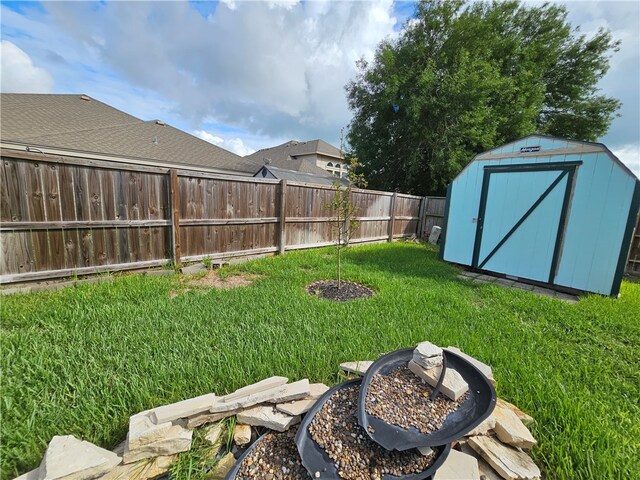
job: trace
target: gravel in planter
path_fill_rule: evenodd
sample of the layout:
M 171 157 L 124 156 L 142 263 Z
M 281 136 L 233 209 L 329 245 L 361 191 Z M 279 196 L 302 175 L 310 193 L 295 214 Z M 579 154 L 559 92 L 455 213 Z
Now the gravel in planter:
M 298 427 L 296 426 L 282 433 L 273 432 L 265 435 L 263 439 L 253 446 L 252 451 L 243 459 L 237 474 L 234 480 L 297 480 L 311 478 L 301 462 L 295 442 L 295 437 Z
M 432 392 L 433 388 L 410 371 L 407 365 L 401 365 L 385 375 L 375 374 L 372 378 L 366 395 L 365 408 L 367 413 L 382 420 L 387 423 L 407 429 L 413 427 L 422 433 L 428 434 L 439 430 L 448 416 L 457 410 L 459 406 L 468 398 L 470 394 L 466 393 L 456 401 L 450 400 L 440 392 L 433 401 L 429 400 L 429 396 Z
M 327 454 L 334 463 L 340 477 L 347 480 L 379 480 L 385 475 L 401 476 L 423 472 L 435 461 L 436 454 L 423 455 L 414 449 L 403 452 L 388 451 L 370 439 L 362 427 L 358 424 L 356 416 L 359 385 L 352 385 L 336 391 L 315 415 L 309 426 L 309 432 L 312 438 Z
M 307 289 L 308 293 L 323 298 L 336 301 L 347 301 L 362 298 L 366 298 L 372 296 L 375 292 L 371 289 L 365 286 L 356 283 L 348 282 L 341 282 L 341 287 L 339 290 L 337 280 L 324 280 L 315 282 L 308 286 Z

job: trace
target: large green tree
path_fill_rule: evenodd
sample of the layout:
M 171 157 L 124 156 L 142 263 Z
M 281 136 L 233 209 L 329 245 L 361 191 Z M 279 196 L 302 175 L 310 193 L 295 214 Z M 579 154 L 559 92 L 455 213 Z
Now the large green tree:
M 348 140 L 353 154 L 358 157 L 370 187 L 422 194 L 444 194 L 447 185 L 475 154 L 531 133 L 541 133 L 581 140 L 595 140 L 606 132 L 620 105 L 619 101 L 599 94 L 596 85 L 607 71 L 610 56 L 619 46 L 608 31 L 601 30 L 589 39 L 567 22 L 567 8 L 557 4 L 522 5 L 518 2 L 469 3 L 459 0 L 430 0 L 417 4 L 415 18 L 409 20 L 399 38 L 380 43 L 373 62 L 358 61 L 358 76 L 346 86 L 349 105 L 354 114 L 348 133 Z

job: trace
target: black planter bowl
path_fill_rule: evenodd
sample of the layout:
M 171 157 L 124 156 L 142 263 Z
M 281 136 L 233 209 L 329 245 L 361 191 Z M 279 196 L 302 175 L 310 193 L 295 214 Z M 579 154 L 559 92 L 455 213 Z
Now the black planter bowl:
M 314 417 L 328 399 L 338 390 L 354 384 L 359 384 L 362 379 L 355 379 L 334 386 L 321 397 L 303 419 L 295 438 L 296 443 L 303 465 L 307 470 L 312 478 L 327 479 L 335 480 L 340 479 L 335 464 L 321 447 L 310 436 L 309 427 Z M 422 480 L 429 479 L 445 461 L 451 449 L 451 444 L 432 447 L 436 454 L 436 458 L 430 467 L 421 473 L 396 476 L 385 474 L 381 480 Z M 319 477 L 314 476 L 317 472 L 321 473 Z
M 403 451 L 411 448 L 426 447 L 448 444 L 460 438 L 480 424 L 484 420 L 490 416 L 496 404 L 496 392 L 489 380 L 472 364 L 460 356 L 447 350 L 442 351 L 446 359 L 447 368 L 455 369 L 469 385 L 469 398 L 459 406 L 457 410 L 448 416 L 440 429 L 429 434 L 425 434 L 412 427 L 407 429 L 387 423 L 382 420 L 366 413 L 365 401 L 370 383 L 375 374 L 385 375 L 400 365 L 407 364 L 412 358 L 414 349 L 403 349 L 388 354 L 380 358 L 371 365 L 362 380 L 358 400 L 358 421 L 372 440 L 389 450 L 396 450 Z M 373 432 L 368 428 L 372 426 Z
M 234 480 L 239 472 L 242 463 L 247 456 L 259 445 L 266 435 L 270 433 L 274 433 L 278 434 L 279 432 L 268 431 L 262 435 L 251 444 L 236 461 L 234 466 L 226 475 L 224 480 Z

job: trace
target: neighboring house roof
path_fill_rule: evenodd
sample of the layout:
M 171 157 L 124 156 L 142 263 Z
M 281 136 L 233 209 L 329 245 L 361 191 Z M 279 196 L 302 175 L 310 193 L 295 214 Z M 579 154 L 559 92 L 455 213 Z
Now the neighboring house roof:
M 255 163 L 157 120 L 144 121 L 85 95 L 27 94 L 2 94 L 0 106 L 1 122 L 0 139 L 4 142 L 32 147 L 62 150 L 69 154 L 89 153 L 120 157 L 145 161 L 150 164 L 175 165 L 193 169 L 230 171 L 228 173 L 254 174 L 256 168 Z
M 342 152 L 337 148 L 320 139 L 315 140 L 301 142 L 293 140 L 274 147 L 262 149 L 252 154 L 244 157 L 262 163 L 264 158 L 270 159 L 273 162 L 280 162 L 287 161 L 308 155 L 320 154 L 321 155 L 333 157 L 340 160 L 344 158 Z
M 263 178 L 268 178 L 306 183 L 326 185 L 333 185 L 338 178 L 324 171 L 324 174 L 316 174 L 279 168 L 272 165 L 264 165 L 254 175 L 254 177 Z M 342 179 L 342 183 L 346 184 L 346 179 Z
M 271 166 L 276 168 L 324 176 L 332 176 L 328 171 L 316 165 L 314 161 L 307 159 L 293 159 L 291 160 L 269 160 L 268 166 Z

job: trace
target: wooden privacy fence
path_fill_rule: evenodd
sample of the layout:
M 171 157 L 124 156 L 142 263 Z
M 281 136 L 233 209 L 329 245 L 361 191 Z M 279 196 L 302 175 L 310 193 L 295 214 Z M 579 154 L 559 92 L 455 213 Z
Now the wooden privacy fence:
M 420 231 L 420 238 L 428 238 L 433 226 L 437 226 L 442 227 L 444 222 L 444 214 L 446 201 L 446 197 L 435 197 L 424 197 L 424 199 L 420 216 L 423 220 L 422 223 L 422 227 Z
M 336 213 L 324 207 L 332 201 L 334 194 L 332 187 L 292 182 L 211 174 L 86 159 L 1 150 L 0 258 L 0 283 L 7 283 L 157 266 L 199 260 L 204 258 L 223 259 L 323 246 L 334 244 L 335 232 L 331 225 Z M 358 226 L 351 243 L 373 242 L 414 235 L 420 230 L 420 213 L 424 202 L 421 197 L 396 193 L 354 189 L 351 200 L 357 208 Z

